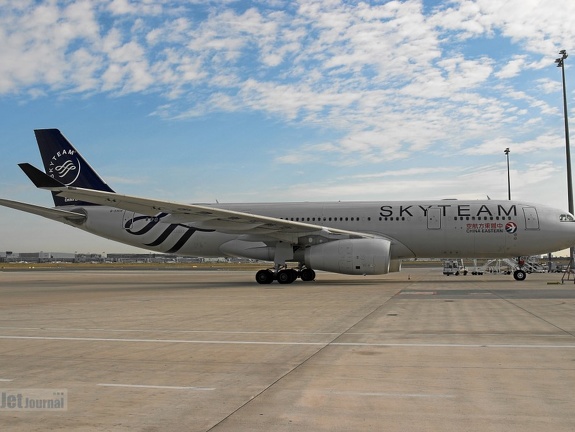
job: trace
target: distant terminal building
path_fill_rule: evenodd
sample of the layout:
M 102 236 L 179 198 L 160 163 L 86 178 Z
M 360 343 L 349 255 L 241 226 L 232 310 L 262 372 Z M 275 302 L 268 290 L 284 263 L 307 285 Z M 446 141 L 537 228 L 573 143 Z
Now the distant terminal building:
M 218 262 L 236 262 L 237 260 L 229 258 L 211 258 L 193 257 L 164 254 L 151 253 L 135 254 L 129 253 L 131 254 L 108 253 L 106 257 L 106 262 L 131 263 L 195 263 Z M 245 259 L 239 261 L 250 261 Z
M 10 251 L 5 251 L 7 252 L 0 252 L 0 262 L 6 262 L 12 259 L 14 255 L 14 253 Z
M 246 262 L 251 262 L 254 260 L 233 258 L 214 258 L 186 257 L 168 254 L 150 253 L 105 253 L 101 254 L 85 253 L 37 252 L 20 252 L 4 251 L 0 253 L 0 263 L 53 263 L 57 262 L 78 263 L 166 263 L 197 263 Z
M 17 253 L 9 251 L 4 252 L 0 252 L 0 262 L 28 262 L 32 263 L 53 262 L 75 262 L 76 254 L 72 253 L 50 252 L 23 252 Z
M 184 261 L 184 258 L 174 255 L 151 253 L 133 254 L 135 253 L 108 253 L 106 257 L 106 262 L 129 263 L 159 263 L 182 262 L 190 262 L 188 261 Z M 194 258 L 194 262 L 200 262 L 200 258 Z

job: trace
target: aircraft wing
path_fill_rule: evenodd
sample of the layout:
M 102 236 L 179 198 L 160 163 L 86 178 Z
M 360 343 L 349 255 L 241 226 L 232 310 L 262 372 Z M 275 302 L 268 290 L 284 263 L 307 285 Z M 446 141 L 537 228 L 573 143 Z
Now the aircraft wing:
M 156 216 L 160 213 L 167 213 L 161 220 L 168 223 L 185 223 L 199 229 L 216 231 L 231 234 L 243 234 L 257 238 L 264 236 L 299 244 L 299 239 L 304 236 L 319 236 L 328 240 L 335 240 L 345 238 L 373 238 L 377 236 L 364 233 L 330 228 L 319 225 L 283 220 L 283 219 L 229 210 L 205 205 L 185 204 L 167 201 L 144 198 L 102 191 L 66 186 L 29 164 L 19 164 L 22 169 L 37 187 L 55 192 L 60 196 L 76 199 L 96 204 L 118 208 L 149 216 Z
M 58 209 L 48 208 L 20 202 L 2 199 L 0 199 L 0 205 L 11 208 L 23 211 L 66 223 L 70 223 L 77 224 L 82 222 L 86 219 L 86 215 L 79 213 L 62 210 Z

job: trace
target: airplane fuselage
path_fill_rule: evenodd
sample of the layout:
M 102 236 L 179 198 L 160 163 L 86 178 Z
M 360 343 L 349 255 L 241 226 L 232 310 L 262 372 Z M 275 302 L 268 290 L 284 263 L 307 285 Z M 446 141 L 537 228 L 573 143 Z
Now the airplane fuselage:
M 375 235 L 391 240 L 391 259 L 472 257 L 481 258 L 513 257 L 539 254 L 571 247 L 575 225 L 566 213 L 549 207 L 515 201 L 473 201 L 443 200 L 439 201 L 378 202 L 273 203 L 217 204 L 218 208 L 347 230 Z M 244 239 L 256 244 L 259 240 L 251 236 L 219 233 L 186 223 L 165 222 L 166 214 L 145 215 L 106 206 L 84 206 L 81 211 L 88 215 L 86 222 L 79 227 L 89 232 L 131 245 L 159 252 L 208 257 L 221 256 L 246 256 L 245 252 L 234 247 L 232 242 Z M 266 255 L 253 257 L 267 259 Z M 71 210 L 79 211 L 75 205 Z

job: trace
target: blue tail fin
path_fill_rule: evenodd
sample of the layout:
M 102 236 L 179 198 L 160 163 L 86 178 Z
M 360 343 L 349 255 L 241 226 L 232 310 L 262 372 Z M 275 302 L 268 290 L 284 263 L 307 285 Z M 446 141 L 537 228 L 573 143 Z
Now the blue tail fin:
M 58 129 L 40 129 L 34 131 L 41 155 L 46 173 L 65 185 L 109 192 L 114 192 L 99 176 L 77 151 L 73 146 L 61 133 Z M 79 205 L 94 205 L 85 202 L 57 196 L 53 192 L 54 206 Z

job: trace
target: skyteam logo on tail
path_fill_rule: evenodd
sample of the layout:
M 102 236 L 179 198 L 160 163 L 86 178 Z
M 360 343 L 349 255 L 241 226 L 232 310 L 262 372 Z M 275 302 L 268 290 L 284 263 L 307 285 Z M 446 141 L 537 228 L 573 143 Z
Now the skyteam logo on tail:
M 58 151 L 50 160 L 47 174 L 56 179 L 67 186 L 73 184 L 79 177 L 81 169 L 80 161 L 76 156 L 76 152 L 73 150 L 67 150 Z
M 515 234 L 517 231 L 517 224 L 513 222 L 509 222 L 505 225 L 505 229 L 507 233 L 511 234 Z

